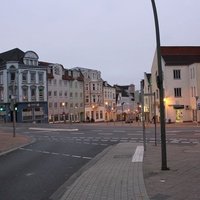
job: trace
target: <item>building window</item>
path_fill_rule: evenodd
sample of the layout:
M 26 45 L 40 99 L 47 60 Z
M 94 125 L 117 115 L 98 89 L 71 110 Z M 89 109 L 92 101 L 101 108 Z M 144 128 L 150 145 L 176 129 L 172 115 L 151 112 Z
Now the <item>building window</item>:
M 99 113 L 100 112 L 96 111 L 96 119 L 99 119 Z
M 23 96 L 23 101 L 27 101 L 28 99 L 28 87 L 23 87 L 22 90 L 23 95 L 22 93 Z
M 177 97 L 181 97 L 182 96 L 181 93 L 181 88 L 174 88 L 174 96 Z
M 25 73 L 22 73 L 22 81 L 23 83 L 27 83 L 28 81 L 28 76 L 27 72 L 23 72 Z
M 92 84 L 92 87 L 94 91 L 95 89 L 95 84 Z
M 52 92 L 50 90 L 48 93 L 49 98 L 50 97 L 52 96 Z
M 30 75 L 31 83 L 35 83 L 36 81 L 36 73 L 35 72 L 31 72 Z
M 89 90 L 89 87 L 87 83 L 85 86 L 85 90 Z
M 86 103 L 89 103 L 89 96 L 86 96 Z
M 72 99 L 73 95 L 73 94 L 74 93 L 70 92 L 70 96 Z
M 96 97 L 97 96 L 93 95 L 93 103 L 97 102 L 96 101 Z
M 15 72 L 11 72 L 10 75 L 10 79 L 11 81 L 15 81 Z
M 61 74 L 60 73 L 59 67 L 57 65 L 54 69 L 54 73 L 57 75 Z
M 173 70 L 173 75 L 174 79 L 181 79 L 181 70 Z
M 44 81 L 44 73 L 40 73 L 38 74 L 39 78 L 39 83 L 43 83 Z
M 31 100 L 34 101 L 36 100 L 36 88 L 34 87 L 32 88 L 31 89 Z
M 103 111 L 101 109 L 100 114 L 100 119 L 103 119 Z
M 39 100 L 44 100 L 44 87 L 39 87 Z
M 57 91 L 54 91 L 54 95 L 56 98 L 57 94 Z
M 3 73 L 0 73 L 0 84 L 3 84 Z

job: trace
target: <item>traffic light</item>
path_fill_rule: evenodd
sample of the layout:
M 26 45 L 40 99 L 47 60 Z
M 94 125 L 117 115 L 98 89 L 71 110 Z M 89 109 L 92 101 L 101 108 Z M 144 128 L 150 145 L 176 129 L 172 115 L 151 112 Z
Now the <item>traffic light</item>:
M 16 113 L 18 109 L 18 105 L 16 104 L 15 104 L 15 108 L 14 106 Z
M 0 106 L 0 112 L 1 112 L 5 111 L 5 107 L 4 106 Z

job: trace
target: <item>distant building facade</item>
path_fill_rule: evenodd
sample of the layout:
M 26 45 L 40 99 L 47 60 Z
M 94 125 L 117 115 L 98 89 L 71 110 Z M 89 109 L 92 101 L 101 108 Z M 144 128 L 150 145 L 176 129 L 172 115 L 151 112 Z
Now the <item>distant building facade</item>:
M 84 81 L 82 73 L 80 71 L 71 69 L 64 69 L 62 65 L 58 64 L 46 63 L 48 75 L 48 100 L 49 118 L 49 122 L 79 122 L 84 121 Z
M 103 81 L 101 77 L 101 73 L 100 71 L 86 68 L 80 68 L 78 67 L 73 69 L 80 70 L 84 77 L 84 82 L 85 108 L 85 121 L 96 122 L 105 121 L 105 111 L 103 93 Z
M 117 101 L 116 108 L 117 120 L 123 121 L 128 120 L 129 120 L 129 118 L 133 119 L 135 117 L 134 115 L 135 109 L 136 111 L 135 96 L 135 85 L 131 84 L 132 85 L 119 86 L 121 85 L 114 85 L 114 86 L 116 89 L 116 97 Z
M 40 64 L 38 60 L 39 58 L 37 54 L 33 51 L 29 51 L 25 52 L 17 48 L 8 51 L 0 54 L 0 106 L 1 110 L 0 115 L 1 121 L 2 119 L 6 122 L 10 122 L 13 121 L 13 111 L 15 108 L 16 118 L 16 122 L 47 122 L 48 120 L 47 92 L 47 80 L 46 67 Z
M 105 121 L 116 121 L 116 91 L 115 87 L 114 87 L 110 85 L 105 81 L 103 83 L 103 97 L 104 105 L 105 111 L 104 109 L 105 117 Z

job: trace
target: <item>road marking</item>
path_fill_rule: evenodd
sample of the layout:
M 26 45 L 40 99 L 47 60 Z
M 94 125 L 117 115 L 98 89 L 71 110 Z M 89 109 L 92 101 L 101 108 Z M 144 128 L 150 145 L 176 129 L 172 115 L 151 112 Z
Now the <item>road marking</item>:
M 121 130 L 115 130 L 112 132 L 119 133 L 125 133 L 127 131 Z
M 39 150 L 35 150 L 21 147 L 22 148 L 18 148 L 21 150 L 34 152 L 46 154 L 56 155 L 57 157 L 57 155 L 60 156 L 61 155 L 62 156 L 76 158 L 85 159 L 89 160 L 87 159 L 92 159 L 92 157 L 83 156 L 77 155 L 72 155 L 63 153 L 51 152 Z
M 28 129 L 32 130 L 43 131 L 72 131 L 73 132 L 74 131 L 78 131 L 80 129 L 62 129 L 48 128 L 39 128 L 31 127 Z
M 98 135 L 113 135 L 113 133 L 98 133 Z
M 137 146 L 137 147 L 134 154 L 132 158 L 132 162 L 143 162 L 144 148 L 143 146 Z

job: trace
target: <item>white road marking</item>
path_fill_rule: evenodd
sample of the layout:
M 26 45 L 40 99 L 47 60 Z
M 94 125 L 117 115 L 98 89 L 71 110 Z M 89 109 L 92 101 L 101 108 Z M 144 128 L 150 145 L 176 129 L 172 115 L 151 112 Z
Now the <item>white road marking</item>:
M 137 147 L 134 154 L 132 158 L 132 162 L 143 162 L 144 148 L 143 146 L 137 146 Z
M 86 159 L 92 159 L 92 157 L 83 156 L 77 155 L 73 155 L 62 153 L 51 152 L 39 150 L 35 150 L 21 147 L 22 148 L 18 148 L 25 151 L 29 151 L 34 152 L 46 154 L 56 155 L 57 157 L 57 155 L 60 156 L 61 155 L 62 156 L 75 158 Z
M 73 132 L 74 131 L 78 131 L 80 129 L 62 129 L 48 128 L 39 128 L 31 127 L 28 129 L 32 130 L 43 131 L 72 131 Z

